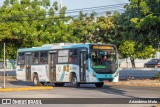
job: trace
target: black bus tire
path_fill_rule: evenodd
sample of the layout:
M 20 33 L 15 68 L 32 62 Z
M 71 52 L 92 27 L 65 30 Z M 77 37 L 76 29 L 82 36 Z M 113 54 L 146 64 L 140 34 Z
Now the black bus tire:
M 75 74 L 73 74 L 71 80 L 71 84 L 72 82 L 73 87 L 78 88 L 80 85 L 80 83 L 78 83 L 77 78 Z
M 45 82 L 40 82 L 40 83 L 43 87 L 45 84 Z
M 39 81 L 38 75 L 36 73 L 33 78 L 33 82 L 35 86 L 40 86 L 41 84 Z

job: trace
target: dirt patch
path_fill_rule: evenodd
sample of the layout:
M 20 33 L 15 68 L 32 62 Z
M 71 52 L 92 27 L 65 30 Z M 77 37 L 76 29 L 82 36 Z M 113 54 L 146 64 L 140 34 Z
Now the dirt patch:
M 157 79 L 151 80 L 153 79 L 142 79 L 144 80 L 141 79 L 139 80 L 121 80 L 118 82 L 105 82 L 105 84 L 110 85 L 116 85 L 129 86 L 143 86 L 156 87 L 160 87 L 160 81 Z
M 152 106 L 149 107 L 160 107 L 160 104 L 156 104 Z

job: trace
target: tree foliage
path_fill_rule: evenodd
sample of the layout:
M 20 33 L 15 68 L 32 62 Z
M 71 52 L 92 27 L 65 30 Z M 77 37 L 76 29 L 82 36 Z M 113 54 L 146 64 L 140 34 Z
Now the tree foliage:
M 0 9 L 0 15 L 1 13 L 0 19 L 1 23 L 0 24 L 0 41 L 1 45 L 0 49 L 2 50 L 3 49 L 3 45 L 2 45 L 5 41 L 6 45 L 7 53 L 7 58 L 15 59 L 16 57 L 16 52 L 18 48 L 23 47 L 41 46 L 43 44 L 53 43 L 62 42 L 78 42 L 78 41 L 77 37 L 73 36 L 72 28 L 66 24 L 71 18 L 69 17 L 65 17 L 65 12 L 67 8 L 65 7 L 60 8 L 58 2 L 54 2 L 53 4 L 50 4 L 50 0 L 19 0 L 21 1 L 15 0 L 6 0 L 3 5 Z M 3 53 L 1 53 L 1 58 L 3 58 Z M 56 13 L 60 13 L 61 14 L 56 14 Z
M 145 0 L 130 0 L 130 4 L 125 6 L 126 10 L 120 17 L 121 17 L 127 20 L 125 21 L 123 21 L 125 28 L 121 28 L 124 29 L 121 31 L 125 32 L 125 39 L 128 41 L 132 41 L 131 44 L 135 43 L 134 44 L 134 53 L 130 50 L 125 50 L 128 52 L 123 52 L 125 51 L 120 49 L 124 49 L 129 46 L 129 42 L 123 41 L 125 42 L 121 44 L 119 49 L 124 57 L 126 56 L 126 53 L 128 53 L 128 56 L 133 60 L 133 64 L 131 65 L 134 65 L 134 59 L 139 58 L 146 58 L 153 57 L 157 48 L 158 48 L 158 44 L 160 41 L 160 33 L 158 29 L 160 29 L 160 14 L 159 16 L 160 10 L 160 1 L 158 0 L 151 0 L 153 1 Z
M 78 18 L 70 16 L 66 16 L 67 7 L 61 7 L 58 2 L 50 3 L 50 0 L 5 0 L 4 5 L 0 9 L 0 22 L 0 49 L 3 50 L 3 43 L 6 42 L 7 58 L 10 59 L 16 59 L 16 52 L 18 48 L 23 47 L 41 46 L 42 44 L 46 44 L 64 42 L 83 42 L 81 43 L 90 42 L 92 43 L 99 42 L 111 44 L 115 44 L 118 48 L 120 52 L 122 57 L 131 57 L 133 64 L 136 58 L 144 58 L 153 57 L 160 41 L 160 0 L 130 0 L 130 3 L 125 6 L 125 13 L 120 13 L 116 12 L 112 15 L 111 12 L 106 12 L 106 16 L 99 16 L 97 17 L 95 12 L 88 14 L 81 11 Z M 3 58 L 3 51 L 1 51 L 0 58 Z

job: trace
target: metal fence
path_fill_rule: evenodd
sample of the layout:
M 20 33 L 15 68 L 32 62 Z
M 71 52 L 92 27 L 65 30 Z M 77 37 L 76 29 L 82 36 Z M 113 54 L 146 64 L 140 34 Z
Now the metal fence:
M 129 69 L 124 69 L 120 71 L 120 79 L 125 79 L 123 78 L 127 79 L 125 78 L 139 79 L 143 79 L 154 78 L 156 75 L 157 74 L 160 72 L 160 68 L 155 69 L 153 68 L 127 68 Z
M 120 68 L 132 68 L 132 66 L 130 58 L 125 58 L 127 59 L 121 59 L 119 60 L 120 66 Z M 144 67 L 144 63 L 148 62 L 150 59 L 137 59 L 136 58 L 135 63 L 136 68 L 143 68 Z

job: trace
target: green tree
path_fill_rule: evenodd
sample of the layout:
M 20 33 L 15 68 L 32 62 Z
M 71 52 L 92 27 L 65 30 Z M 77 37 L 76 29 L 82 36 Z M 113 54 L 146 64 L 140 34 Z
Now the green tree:
M 121 44 L 119 48 L 121 53 L 123 56 L 123 57 L 127 58 L 125 57 L 130 57 L 133 69 L 135 66 L 134 60 L 137 58 L 141 58 L 145 59 L 149 57 L 154 57 L 155 51 L 155 49 L 154 51 L 151 45 L 147 46 L 144 46 L 136 45 L 136 42 L 129 40 L 131 41 L 126 41 L 128 40 L 125 41 Z M 145 47 L 142 49 L 140 48 Z
M 149 46 L 147 45 L 151 45 L 154 47 L 152 48 L 157 48 L 160 40 L 160 30 L 159 32 L 160 26 L 160 1 L 158 0 L 130 0 L 130 4 L 127 6 L 126 7 L 126 12 L 128 12 L 131 18 L 130 19 L 132 25 L 138 34 L 138 37 L 135 38 L 137 39 L 136 41 L 143 43 L 143 44 Z
M 121 52 L 123 57 L 126 57 L 126 52 L 125 54 L 123 49 L 123 52 L 121 49 L 129 46 L 128 45 L 125 41 L 132 41 L 131 44 L 135 43 L 134 44 L 135 46 L 134 53 L 131 51 L 125 50 L 128 51 L 131 55 L 132 53 L 132 57 L 130 54 L 129 56 L 131 59 L 132 65 L 134 68 L 134 59 L 139 58 L 146 58 L 153 57 L 155 53 L 159 40 L 160 42 L 159 35 L 159 30 L 158 30 L 160 26 L 159 19 L 160 19 L 158 13 L 160 12 L 159 5 L 159 0 L 147 1 L 149 0 L 130 0 L 130 4 L 125 6 L 126 10 L 125 12 L 118 16 L 119 20 L 117 20 L 116 30 L 120 30 L 120 38 L 123 38 L 124 43 L 121 44 L 119 49 Z
M 54 2 L 53 4 L 50 4 L 50 0 L 19 0 L 21 1 L 15 0 L 6 0 L 3 5 L 0 9 L 0 15 L 1 13 L 0 19 L 1 23 L 0 24 L 0 45 L 1 43 L 0 49 L 2 50 L 3 49 L 3 45 L 2 45 L 5 41 L 6 45 L 7 58 L 15 59 L 16 57 L 16 52 L 18 48 L 23 47 L 41 46 L 43 44 L 55 43 L 60 42 L 78 42 L 79 38 L 73 35 L 72 26 L 68 24 L 65 24 L 70 21 L 71 17 L 66 17 L 65 15 L 66 7 L 59 8 L 59 6 L 58 2 Z M 3 57 L 3 53 L 2 51 L 0 55 L 2 59 Z
M 80 12 L 79 18 L 75 19 L 71 22 L 71 24 L 73 27 L 73 31 L 74 35 L 75 35 L 80 38 L 80 42 L 84 43 L 86 42 L 95 43 L 99 42 L 106 43 L 113 43 L 114 41 L 114 29 L 115 25 L 114 24 L 114 20 L 112 16 L 107 17 L 105 16 L 96 17 L 96 13 L 94 12 L 91 14 L 86 14 L 82 12 Z

